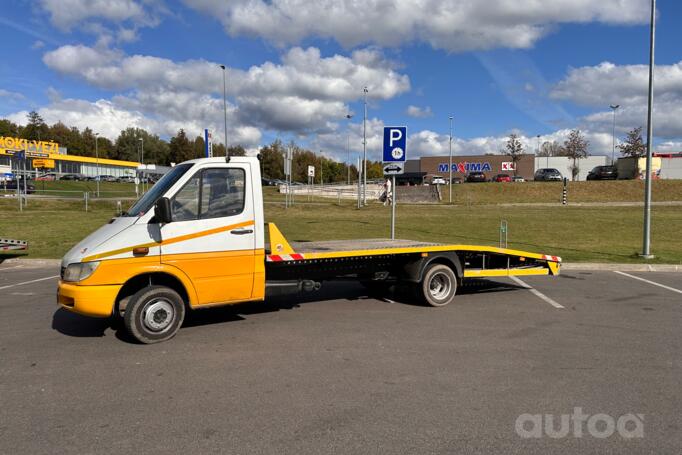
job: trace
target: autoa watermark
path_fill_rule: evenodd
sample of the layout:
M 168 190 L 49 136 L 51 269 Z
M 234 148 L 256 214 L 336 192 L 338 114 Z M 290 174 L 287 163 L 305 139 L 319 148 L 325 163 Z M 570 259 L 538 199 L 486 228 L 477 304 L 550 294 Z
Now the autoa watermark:
M 623 439 L 644 438 L 644 415 L 628 413 L 617 418 L 601 413 L 591 415 L 583 413 L 582 407 L 575 407 L 572 414 L 564 414 L 557 416 L 550 414 L 522 414 L 516 419 L 515 428 L 517 434 L 523 439 L 548 437 L 557 439 L 569 437 L 572 429 L 572 436 L 578 438 L 589 436 L 596 438 L 609 438 L 617 432 Z

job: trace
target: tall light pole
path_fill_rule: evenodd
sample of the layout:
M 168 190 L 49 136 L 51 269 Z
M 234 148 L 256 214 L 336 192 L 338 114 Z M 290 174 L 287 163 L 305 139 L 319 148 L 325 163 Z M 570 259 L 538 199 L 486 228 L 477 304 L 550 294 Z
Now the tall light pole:
M 354 116 L 351 114 L 346 114 L 346 119 L 348 120 L 347 131 L 347 163 L 346 161 L 347 167 L 347 183 L 349 186 L 351 182 L 350 177 L 350 169 L 351 165 L 350 158 L 350 129 L 349 127 L 350 123 L 350 119 Z
M 644 228 L 642 257 L 646 259 L 651 259 L 655 256 L 651 255 L 650 245 L 651 213 L 651 179 L 652 157 L 653 125 L 653 107 L 654 85 L 655 38 L 655 24 L 656 0 L 651 0 L 650 33 L 650 48 L 649 71 L 648 106 L 647 141 L 646 173 L 645 184 L 644 219 Z
M 613 144 L 612 145 L 612 163 L 610 164 L 614 165 L 615 159 L 615 154 L 616 140 L 615 136 L 616 118 L 616 112 L 620 105 L 616 104 L 614 105 L 610 105 L 610 107 L 613 111 L 613 121 L 612 140 Z
M 140 143 L 140 162 L 144 171 L 144 157 L 143 138 L 141 137 L 138 139 Z M 145 189 L 145 185 L 143 180 L 142 184 L 143 192 L 144 193 L 145 192 L 144 187 Z M 144 178 L 145 174 L 143 171 L 141 174 L 144 180 Z
M 368 90 L 366 86 L 363 89 L 364 116 L 363 121 L 363 164 L 362 162 L 363 170 L 363 177 L 362 200 L 362 204 L 366 206 L 366 198 L 367 176 L 367 171 L 366 148 L 366 132 L 367 110 L 367 96 Z
M 452 147 L 453 125 L 453 116 L 449 116 L 449 203 L 452 204 Z
M 227 121 L 226 98 L 226 66 L 221 64 L 220 67 L 222 69 L 223 81 L 223 94 L 224 116 L 224 142 L 226 157 L 228 157 L 227 134 Z
M 99 133 L 95 133 L 96 156 L 96 171 L 97 175 L 96 182 L 96 187 L 97 197 L 100 197 L 100 186 L 99 177 L 100 173 L 99 168 L 98 144 Z

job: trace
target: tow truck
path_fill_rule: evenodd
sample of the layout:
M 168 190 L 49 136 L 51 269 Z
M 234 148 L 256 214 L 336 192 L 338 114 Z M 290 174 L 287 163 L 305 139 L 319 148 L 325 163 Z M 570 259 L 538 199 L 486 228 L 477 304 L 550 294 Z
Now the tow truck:
M 561 257 L 502 248 L 405 240 L 374 239 L 289 242 L 274 223 L 265 223 L 259 161 L 251 157 L 196 159 L 176 165 L 126 212 L 114 218 L 72 248 L 62 259 L 57 299 L 62 308 L 87 316 L 122 318 L 127 331 L 140 343 L 154 343 L 170 339 L 178 332 L 187 311 L 244 302 L 263 301 L 269 296 L 291 291 L 315 291 L 326 281 L 343 279 L 357 280 L 370 286 L 396 282 L 410 286 L 426 306 L 442 307 L 452 302 L 462 281 L 472 278 L 529 275 L 559 275 Z

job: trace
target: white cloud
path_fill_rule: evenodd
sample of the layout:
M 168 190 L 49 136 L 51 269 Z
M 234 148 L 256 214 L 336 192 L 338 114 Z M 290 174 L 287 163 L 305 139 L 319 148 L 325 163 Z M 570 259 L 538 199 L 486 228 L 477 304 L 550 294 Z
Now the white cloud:
M 418 118 L 427 118 L 433 116 L 433 113 L 430 106 L 427 106 L 424 108 L 412 105 L 409 105 L 406 110 L 406 114 L 411 117 Z
M 347 103 L 362 98 L 362 88 L 367 85 L 370 98 L 381 100 L 390 99 L 410 89 L 409 78 L 393 69 L 395 65 L 374 49 L 357 50 L 349 56 L 335 55 L 324 58 L 316 48 L 292 48 L 283 55 L 280 63 L 267 62 L 244 70 L 227 68 L 227 91 L 236 106 L 232 115 L 240 125 L 281 131 L 306 132 L 328 131 L 350 111 Z M 43 60 L 48 67 L 60 73 L 82 79 L 94 86 L 115 91 L 132 90 L 132 94 L 118 97 L 117 101 L 157 117 L 209 121 L 204 109 L 222 99 L 222 73 L 217 63 L 200 60 L 177 62 L 163 58 L 141 55 L 128 56 L 120 51 L 79 45 L 67 45 L 45 54 Z
M 5 98 L 11 100 L 21 100 L 25 99 L 24 95 L 20 93 L 6 90 L 0 88 L 0 98 Z
M 284 53 L 281 65 L 270 62 L 244 70 L 227 68 L 227 90 L 230 95 L 257 96 L 261 94 L 295 96 L 308 99 L 355 100 L 362 96 L 362 86 L 368 86 L 368 97 L 376 99 L 389 99 L 408 90 L 410 86 L 409 77 L 398 73 L 393 68 L 394 64 L 384 59 L 383 55 L 377 50 L 366 49 L 353 52 L 350 57 L 339 55 L 321 57 L 319 49 L 313 47 L 305 49 L 295 47 Z M 128 56 L 119 51 L 76 45 L 66 45 L 45 54 L 43 60 L 48 67 L 61 73 L 81 78 L 93 86 L 109 89 L 123 89 L 165 86 L 176 89 L 186 89 L 204 93 L 222 93 L 222 75 L 218 63 L 204 60 L 191 60 L 180 62 L 152 56 L 138 55 Z
M 348 48 L 370 43 L 385 46 L 397 46 L 406 42 L 425 42 L 436 48 L 452 51 L 462 51 L 500 47 L 513 48 L 527 48 L 552 30 L 555 24 L 599 22 L 611 24 L 630 24 L 643 23 L 648 20 L 648 0 L 555 0 L 548 2 L 533 0 L 426 0 L 370 0 L 363 2 L 352 0 L 273 0 L 269 1 L 259 0 L 183 0 L 187 5 L 219 19 L 229 34 L 233 35 L 261 37 L 281 45 L 297 43 L 308 37 L 332 38 Z
M 618 65 L 608 62 L 603 62 L 598 65 L 571 69 L 566 78 L 556 84 L 551 93 L 554 99 L 569 100 L 578 104 L 590 106 L 607 106 L 611 104 L 632 105 L 646 102 L 648 91 L 648 65 Z M 657 65 L 655 69 L 655 90 L 656 96 L 682 98 L 682 61 L 671 65 Z
M 121 131 L 128 127 L 138 127 L 163 136 L 172 136 L 182 127 L 190 137 L 201 135 L 205 127 L 211 129 L 218 142 L 223 142 L 224 130 L 222 118 L 222 100 L 218 101 L 210 98 L 200 100 L 192 99 L 192 95 L 180 96 L 174 95 L 164 99 L 160 92 L 155 99 L 157 105 L 149 111 L 165 108 L 175 109 L 184 102 L 194 107 L 190 117 L 184 117 L 189 113 L 179 110 L 163 117 L 151 115 L 138 108 L 144 105 L 148 108 L 150 99 L 143 100 L 118 97 L 111 100 L 100 99 L 94 102 L 80 99 L 64 99 L 54 98 L 48 105 L 38 109 L 38 112 L 49 125 L 60 121 L 69 126 L 74 126 L 83 129 L 87 127 L 114 141 Z M 233 107 L 228 118 L 228 144 L 240 144 L 246 147 L 255 147 L 261 143 L 261 132 L 256 128 L 234 123 Z M 19 124 L 26 124 L 27 111 L 19 111 L 6 117 Z
M 67 31 L 79 23 L 101 19 L 113 22 L 123 22 L 128 21 L 138 24 L 152 25 L 158 21 L 155 15 L 161 5 L 157 2 L 129 0 L 39 0 L 38 5 L 48 14 L 53 25 L 62 30 Z
M 81 129 L 88 127 L 111 139 L 115 139 L 123 128 L 136 127 L 155 130 L 157 126 L 153 121 L 144 117 L 141 113 L 118 108 L 114 103 L 106 100 L 100 100 L 93 102 L 75 99 L 66 99 L 62 100 L 56 100 L 47 106 L 37 109 L 38 112 L 49 125 L 60 121 L 69 126 L 75 126 Z M 22 111 L 7 116 L 11 120 L 20 124 L 26 124 L 27 111 Z
M 618 65 L 608 62 L 603 62 L 598 65 L 572 69 L 565 78 L 555 85 L 551 93 L 552 98 L 570 101 L 576 104 L 590 106 L 601 106 L 603 110 L 586 116 L 583 119 L 591 129 L 611 130 L 614 114 L 608 107 L 612 104 L 620 104 L 617 114 L 617 131 L 621 134 L 637 126 L 645 126 L 647 122 L 648 78 L 648 65 Z M 682 137 L 682 67 L 682 61 L 671 65 L 657 65 L 655 69 L 654 130 L 656 136 L 669 139 Z

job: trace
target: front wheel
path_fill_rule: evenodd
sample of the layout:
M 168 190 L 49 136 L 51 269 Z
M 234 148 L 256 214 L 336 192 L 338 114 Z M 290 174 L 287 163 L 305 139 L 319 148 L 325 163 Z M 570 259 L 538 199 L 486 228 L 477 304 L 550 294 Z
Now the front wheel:
M 454 299 L 457 288 L 457 279 L 453 270 L 448 266 L 441 264 L 432 264 L 424 271 L 423 279 L 418 286 L 418 294 L 426 304 L 436 307 L 441 307 L 451 303 Z
M 150 344 L 168 340 L 176 334 L 183 322 L 185 313 L 185 308 L 183 300 L 177 292 L 165 286 L 150 286 L 142 289 L 132 296 L 126 307 L 124 318 L 127 331 L 138 341 L 145 344 Z

